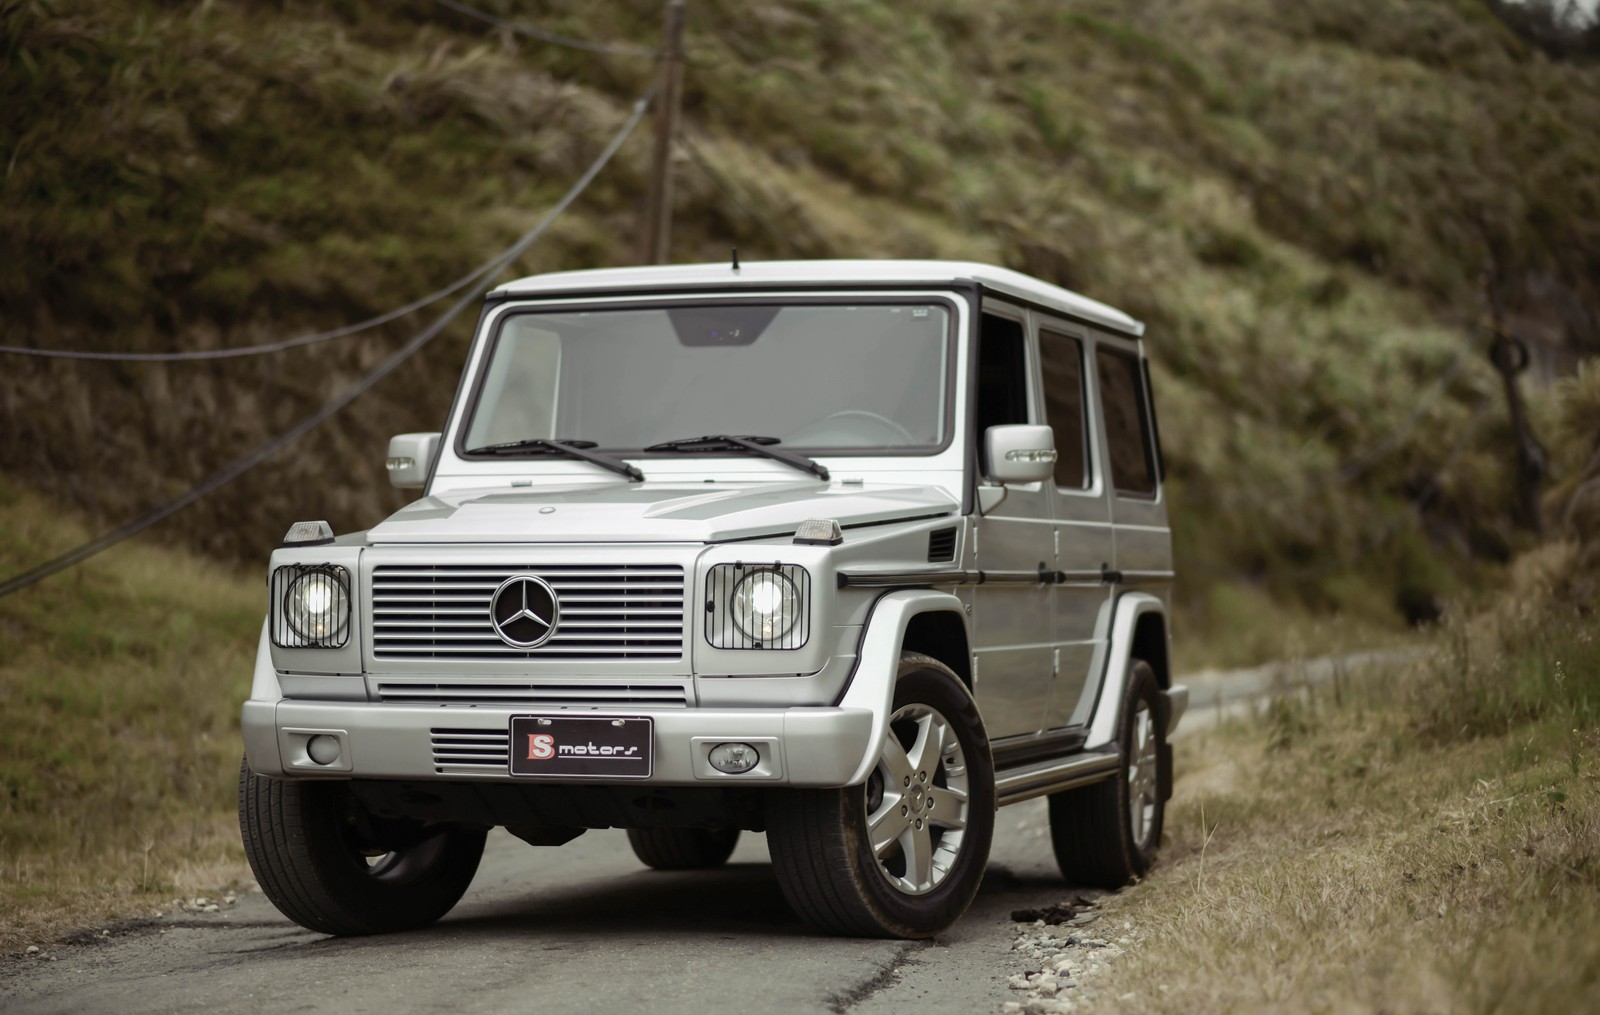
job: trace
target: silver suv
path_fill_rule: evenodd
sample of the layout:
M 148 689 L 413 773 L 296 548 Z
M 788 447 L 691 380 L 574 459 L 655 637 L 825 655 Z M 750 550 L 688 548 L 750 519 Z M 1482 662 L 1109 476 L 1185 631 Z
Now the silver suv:
M 640 861 L 659 869 L 709 868 L 725 862 L 742 830 L 765 831 L 780 887 L 799 915 L 835 934 L 928 937 L 948 927 L 971 903 L 984 871 L 998 806 L 1047 795 L 1054 850 L 1064 876 L 1076 884 L 1123 885 L 1152 863 L 1173 778 L 1167 739 L 1188 701 L 1169 664 L 1170 545 L 1158 438 L 1139 323 L 1115 309 L 1012 271 L 967 262 L 832 261 L 605 270 L 539 275 L 490 293 L 444 432 L 394 437 L 386 464 L 393 483 L 425 494 L 370 530 L 335 538 L 326 522 L 297 522 L 270 561 L 270 602 L 243 724 L 240 812 L 245 849 L 264 892 L 293 921 L 333 935 L 419 928 L 445 915 L 469 886 L 492 826 L 539 846 L 561 845 L 593 828 L 624 828 Z

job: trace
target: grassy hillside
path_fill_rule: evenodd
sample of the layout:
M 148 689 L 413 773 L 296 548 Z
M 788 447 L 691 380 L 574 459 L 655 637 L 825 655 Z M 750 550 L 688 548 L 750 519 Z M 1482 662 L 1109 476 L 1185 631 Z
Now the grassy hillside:
M 1145 1013 L 1317 1011 L 1588 1012 L 1600 1002 L 1600 816 L 1600 646 L 1592 634 L 1597 598 L 1575 603 L 1562 576 L 1574 564 L 1571 546 L 1553 548 L 1522 562 L 1514 601 L 1457 628 L 1421 664 L 1361 674 L 1273 706 L 1261 720 L 1239 721 L 1179 743 L 1177 791 L 1168 818 L 1164 860 L 1145 882 L 1110 902 L 1111 918 L 1135 926 L 1137 941 L 1096 988 L 1104 1011 Z
M 237 708 L 248 692 L 256 639 L 265 605 L 264 585 L 184 552 L 130 543 L 24 595 L 0 599 L 0 950 L 7 953 L 92 919 L 139 914 L 180 894 L 189 897 L 246 875 L 233 807 L 240 745 Z M 85 538 L 85 530 L 13 485 L 0 482 L 0 565 L 8 574 L 41 555 L 55 553 Z
M 1506 29 L 1478 0 L 1408 0 L 1382 8 L 1213 0 L 1128 6 L 1101 0 L 924 3 L 692 0 L 674 258 L 805 256 L 957 256 L 1007 263 L 1114 302 L 1149 320 L 1173 482 L 1186 624 L 1217 660 L 1262 652 L 1229 636 L 1238 619 L 1311 608 L 1381 629 L 1520 545 L 1509 519 L 1512 447 L 1479 327 L 1491 302 L 1535 342 L 1542 372 L 1600 348 L 1600 68 L 1553 61 Z M 516 37 L 427 2 L 12 2 L 0 15 L 0 319 L 8 342 L 103 349 L 220 348 L 332 325 L 397 305 L 450 279 L 527 227 L 592 157 L 651 79 L 648 59 L 583 53 Z M 257 361 L 196 365 L 80 364 L 8 359 L 0 370 L 0 471 L 102 523 L 128 518 L 283 427 L 404 340 L 403 325 Z M 257 560 L 293 518 L 328 517 L 342 530 L 368 525 L 397 504 L 379 463 L 388 433 L 439 426 L 465 349 L 463 325 L 315 435 L 164 527 L 165 538 L 226 558 Z M 517 272 L 631 262 L 649 143 L 641 135 Z M 654 45 L 661 16 L 657 3 L 482 0 L 489 9 L 579 38 Z

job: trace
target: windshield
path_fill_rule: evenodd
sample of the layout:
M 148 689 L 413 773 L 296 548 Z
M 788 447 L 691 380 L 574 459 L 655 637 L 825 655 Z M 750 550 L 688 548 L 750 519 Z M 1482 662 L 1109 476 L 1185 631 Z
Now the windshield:
M 946 396 L 951 337 L 951 311 L 945 303 L 869 302 L 850 304 L 739 302 L 664 307 L 516 313 L 504 318 L 486 365 L 463 443 L 465 450 L 539 438 L 592 442 L 600 449 L 639 450 L 653 444 L 703 435 L 776 437 L 786 449 L 850 453 L 937 448 L 947 441 Z

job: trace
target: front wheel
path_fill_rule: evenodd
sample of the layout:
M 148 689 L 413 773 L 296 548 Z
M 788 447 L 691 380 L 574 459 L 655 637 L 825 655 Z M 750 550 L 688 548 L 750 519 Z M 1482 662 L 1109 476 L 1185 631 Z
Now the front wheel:
M 1048 801 L 1052 844 L 1062 874 L 1072 883 L 1115 889 L 1146 873 L 1153 861 L 1161 838 L 1166 798 L 1170 797 L 1170 765 L 1155 673 L 1147 663 L 1134 658 L 1128 668 L 1119 724 L 1120 766 L 1117 777 L 1089 786 L 1053 794 Z
M 947 928 L 966 911 L 976 894 L 986 865 L 994 824 L 994 773 L 989 745 L 974 700 L 952 670 L 930 657 L 906 652 L 901 659 L 891 715 L 878 762 L 865 784 L 836 790 L 789 790 L 769 795 L 767 818 L 768 841 L 781 890 L 798 915 L 822 929 L 840 935 L 928 938 Z
M 458 902 L 475 874 L 487 839 L 485 830 L 422 825 L 417 822 L 378 819 L 367 812 L 345 786 L 338 782 L 271 780 L 255 775 L 242 763 L 239 790 L 240 825 L 247 858 L 263 892 L 286 917 L 311 930 L 341 936 L 379 934 L 419 928 L 437 921 Z

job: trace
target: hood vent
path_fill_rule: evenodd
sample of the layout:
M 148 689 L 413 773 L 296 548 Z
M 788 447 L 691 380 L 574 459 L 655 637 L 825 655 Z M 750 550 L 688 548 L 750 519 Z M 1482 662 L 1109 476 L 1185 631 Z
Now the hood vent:
M 929 537 L 928 562 L 952 562 L 955 556 L 956 538 L 957 530 L 954 526 L 932 532 Z

